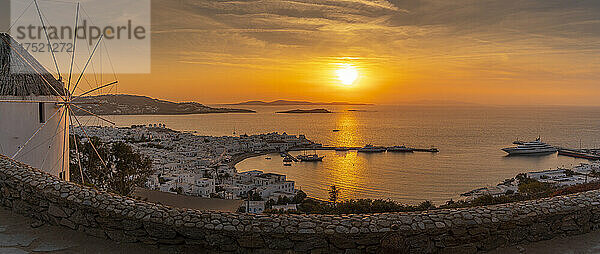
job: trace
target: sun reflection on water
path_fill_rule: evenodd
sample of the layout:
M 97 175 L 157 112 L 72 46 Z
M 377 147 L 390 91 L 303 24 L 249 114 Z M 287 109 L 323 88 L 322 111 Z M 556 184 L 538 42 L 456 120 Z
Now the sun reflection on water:
M 364 174 L 366 159 L 358 155 L 356 151 L 337 151 L 330 157 L 326 161 L 328 168 L 332 169 L 329 173 L 328 178 L 330 185 L 335 185 L 341 189 L 340 195 L 342 199 L 356 198 L 358 193 L 366 184 Z M 337 115 L 336 128 L 341 131 L 334 133 L 333 145 L 339 147 L 354 147 L 360 144 L 362 137 L 358 129 L 359 123 L 354 112 L 344 112 Z
M 339 132 L 335 133 L 333 143 L 334 146 L 341 147 L 347 147 L 358 146 L 362 139 L 361 135 L 358 128 L 359 123 L 355 114 L 355 112 L 342 112 L 344 113 L 337 114 L 336 125 L 337 130 L 341 130 Z

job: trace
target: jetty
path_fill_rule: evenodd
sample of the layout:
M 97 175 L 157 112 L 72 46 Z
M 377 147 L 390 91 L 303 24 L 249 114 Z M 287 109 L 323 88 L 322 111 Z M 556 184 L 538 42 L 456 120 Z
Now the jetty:
M 286 157 L 284 158 L 288 158 L 295 162 L 296 162 L 300 161 L 295 157 L 291 155 L 288 151 L 285 151 L 280 153 Z
M 341 151 L 352 150 L 358 150 L 362 148 L 363 147 L 354 147 L 346 146 L 342 147 L 332 146 L 320 146 L 318 147 L 310 147 L 294 148 L 287 150 L 289 151 L 294 151 L 315 150 L 337 150 Z M 412 151 L 419 152 L 428 152 L 435 153 L 439 152 L 439 149 L 434 147 L 428 148 L 412 148 L 411 146 Z M 288 152 L 286 151 L 287 152 L 282 152 L 282 154 L 286 154 Z
M 557 147 L 558 151 L 558 155 L 580 158 L 591 160 L 600 160 L 600 150 L 598 149 L 573 149 L 561 147 Z
M 439 152 L 439 149 L 435 148 L 413 148 L 413 151 L 418 152 L 428 152 L 435 153 Z

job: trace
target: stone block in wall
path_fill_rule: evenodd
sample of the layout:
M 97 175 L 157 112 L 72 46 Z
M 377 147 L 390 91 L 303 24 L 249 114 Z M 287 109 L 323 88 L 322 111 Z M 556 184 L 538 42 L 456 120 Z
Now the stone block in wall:
M 336 235 L 330 235 L 327 237 L 329 242 L 335 246 L 336 247 L 342 249 L 351 249 L 356 248 L 357 245 L 353 239 L 346 237 L 348 236 L 334 234 Z
M 497 248 L 503 246 L 507 246 L 505 245 L 509 242 L 508 241 L 507 237 L 503 235 L 497 234 L 498 235 L 493 235 L 486 237 L 486 238 L 482 243 L 482 249 L 486 251 L 489 251 Z
M 79 226 L 70 220 L 66 218 L 62 218 L 59 223 L 60 225 L 65 226 L 74 230 L 76 230 L 78 227 Z
M 125 219 L 121 221 L 121 225 L 124 230 L 133 230 L 137 229 L 142 228 L 143 224 L 142 222 L 138 220 L 133 220 Z
M 458 246 L 452 247 L 447 247 L 445 248 L 440 251 L 440 254 L 472 254 L 477 253 L 477 249 L 474 244 L 467 244 L 465 245 Z
M 288 250 L 293 248 L 294 247 L 294 243 L 290 240 L 281 235 L 278 237 L 273 237 L 267 238 L 265 239 L 267 248 L 274 250 Z
M 199 240 L 201 240 L 205 239 L 205 237 L 206 231 L 203 229 L 195 227 L 180 227 L 175 230 L 178 232 L 178 233 L 188 238 Z
M 160 239 L 170 239 L 174 238 L 177 234 L 175 230 L 171 227 L 170 226 L 158 223 L 157 223 L 148 222 L 144 223 L 144 228 L 148 234 L 149 236 L 154 237 Z
M 96 228 L 88 227 L 80 225 L 78 228 L 78 231 L 83 232 L 88 235 L 90 235 L 99 238 L 106 239 L 107 237 L 107 236 L 104 230 L 99 228 Z
M 122 229 L 122 220 L 119 218 L 117 218 L 109 215 L 107 216 L 99 216 L 95 218 L 96 222 L 101 225 L 102 225 L 103 228 L 110 229 Z
M 50 203 L 49 206 L 48 211 L 47 211 L 49 215 L 51 215 L 55 217 L 62 218 L 68 217 L 67 213 L 59 206 L 53 203 Z
M 236 239 L 238 244 L 242 247 L 245 248 L 255 249 L 256 248 L 262 248 L 266 245 L 263 239 L 260 235 L 242 235 Z
M 21 200 L 14 200 L 12 203 L 12 210 L 16 213 L 26 215 L 31 215 L 32 213 L 32 206 L 26 202 L 25 202 Z

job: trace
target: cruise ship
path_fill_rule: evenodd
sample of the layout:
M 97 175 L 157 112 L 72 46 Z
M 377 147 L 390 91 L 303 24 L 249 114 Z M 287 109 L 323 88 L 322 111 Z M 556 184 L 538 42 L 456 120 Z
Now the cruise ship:
M 539 136 L 535 141 L 527 142 L 523 142 L 515 147 L 503 148 L 502 150 L 506 152 L 510 155 L 527 155 L 544 154 L 548 154 L 557 152 L 557 148 L 554 147 L 545 143 L 541 142 Z

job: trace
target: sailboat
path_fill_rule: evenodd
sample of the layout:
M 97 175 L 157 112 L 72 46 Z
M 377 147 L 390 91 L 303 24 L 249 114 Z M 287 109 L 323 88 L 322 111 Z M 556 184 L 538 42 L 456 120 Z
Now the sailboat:
M 299 161 L 304 161 L 308 162 L 313 161 L 322 161 L 325 156 L 320 156 L 316 153 L 316 149 L 315 152 L 312 154 L 306 154 L 306 151 L 304 151 L 304 154 L 300 155 L 297 156 L 297 159 L 301 160 Z

